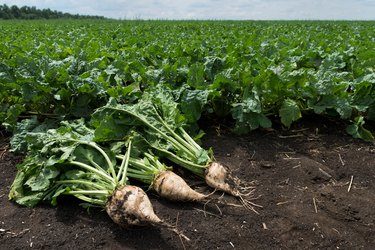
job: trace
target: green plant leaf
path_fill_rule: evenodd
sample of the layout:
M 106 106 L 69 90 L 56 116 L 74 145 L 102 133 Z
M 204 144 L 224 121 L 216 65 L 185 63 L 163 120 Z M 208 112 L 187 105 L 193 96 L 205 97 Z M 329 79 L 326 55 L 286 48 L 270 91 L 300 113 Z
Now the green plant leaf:
M 279 116 L 281 117 L 281 121 L 285 126 L 290 127 L 291 123 L 301 118 L 302 116 L 300 109 L 296 101 L 295 101 L 291 99 L 286 99 L 282 104 L 282 105 L 279 111 Z
M 374 138 L 371 132 L 362 126 L 365 124 L 364 117 L 360 116 L 358 117 L 356 117 L 354 121 L 354 124 L 349 125 L 346 129 L 346 132 L 351 135 L 355 138 L 359 138 L 364 140 L 367 141 L 373 141 L 374 139 Z

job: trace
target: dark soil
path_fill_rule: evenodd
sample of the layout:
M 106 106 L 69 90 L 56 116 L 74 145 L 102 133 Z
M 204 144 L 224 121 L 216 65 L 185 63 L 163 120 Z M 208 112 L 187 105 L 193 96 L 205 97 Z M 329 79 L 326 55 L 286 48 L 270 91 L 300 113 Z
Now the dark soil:
M 0 142 L 0 249 L 175 249 L 256 249 L 375 249 L 375 144 L 358 141 L 345 134 L 344 125 L 320 119 L 305 120 L 287 131 L 283 129 L 256 131 L 246 136 L 235 136 L 224 126 L 206 126 L 206 135 L 203 142 L 204 146 L 213 148 L 217 160 L 224 163 L 241 179 L 250 182 L 256 181 L 256 190 L 253 197 L 260 196 L 255 202 L 264 208 L 257 208 L 258 214 L 239 207 L 210 204 L 205 205 L 190 203 L 183 204 L 168 202 L 150 194 L 156 213 L 161 217 L 174 224 L 190 238 L 190 242 L 182 241 L 173 233 L 165 229 L 152 226 L 132 229 L 124 229 L 114 224 L 103 210 L 95 209 L 85 210 L 74 198 L 60 199 L 58 207 L 43 205 L 33 208 L 21 207 L 7 200 L 9 189 L 16 172 L 16 164 L 21 161 L 22 157 L 14 155 L 8 151 L 7 139 L 3 136 Z M 212 191 L 204 186 L 198 179 L 188 178 L 193 187 L 207 193 Z M 232 203 L 238 203 L 236 199 L 225 195 L 223 199 Z

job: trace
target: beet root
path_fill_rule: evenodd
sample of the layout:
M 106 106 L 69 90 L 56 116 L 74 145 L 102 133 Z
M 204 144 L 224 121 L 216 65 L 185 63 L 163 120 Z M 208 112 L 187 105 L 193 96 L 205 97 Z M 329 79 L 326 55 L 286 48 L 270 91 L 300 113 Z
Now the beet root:
M 252 202 L 248 199 L 255 189 L 253 187 L 246 184 L 237 177 L 233 176 L 230 170 L 223 165 L 217 162 L 212 162 L 207 168 L 205 172 L 205 180 L 208 185 L 213 188 L 217 190 L 223 191 L 229 194 L 238 198 L 243 206 L 244 207 L 258 213 L 254 207 L 263 207 L 259 205 Z
M 144 225 L 151 224 L 164 227 L 171 231 L 175 232 L 179 237 L 188 241 L 191 240 L 187 237 L 174 226 L 169 224 L 158 217 L 155 213 L 152 206 L 151 202 L 148 197 L 146 193 L 140 188 L 135 186 L 130 185 L 126 185 L 118 188 L 114 190 L 111 196 L 108 200 L 106 206 L 106 212 L 115 223 L 123 227 L 136 226 L 140 226 Z
M 151 224 L 159 224 L 161 220 L 154 212 L 152 205 L 148 197 L 144 191 L 140 188 L 135 186 L 128 185 L 122 187 L 115 190 L 106 205 L 106 210 L 108 214 L 115 223 L 120 225 L 124 227 L 131 225 L 143 225 L 148 223 Z
M 197 192 L 190 187 L 181 177 L 172 172 L 167 170 L 162 172 L 154 179 L 153 186 L 154 189 L 160 196 L 169 200 L 178 201 L 205 201 L 208 196 Z

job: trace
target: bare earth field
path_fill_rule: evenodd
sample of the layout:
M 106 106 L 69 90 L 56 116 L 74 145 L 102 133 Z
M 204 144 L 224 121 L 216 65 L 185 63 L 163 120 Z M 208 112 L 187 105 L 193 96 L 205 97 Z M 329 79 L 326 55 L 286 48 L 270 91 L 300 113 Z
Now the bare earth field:
M 256 131 L 246 136 L 235 136 L 224 126 L 203 126 L 207 134 L 204 138 L 204 146 L 213 148 L 217 160 L 226 164 L 240 178 L 249 182 L 255 181 L 256 190 L 254 194 L 254 202 L 264 207 L 257 209 L 259 215 L 244 208 L 214 204 L 174 203 L 159 199 L 154 194 L 149 194 L 157 214 L 183 231 L 192 241 L 186 242 L 167 230 L 154 227 L 123 229 L 114 224 L 103 210 L 97 209 L 87 210 L 79 206 L 79 202 L 72 198 L 61 199 L 57 208 L 47 204 L 32 208 L 21 207 L 8 200 L 8 192 L 16 172 L 16 164 L 22 160 L 22 156 L 16 156 L 8 151 L 8 138 L 4 134 L 0 139 L 0 249 L 171 249 L 375 249 L 375 145 L 351 138 L 344 131 L 344 124 L 316 117 L 295 124 L 289 131 L 281 129 Z M 206 193 L 212 192 L 199 180 L 187 175 L 189 183 L 195 188 Z M 236 199 L 224 195 L 226 202 L 237 203 Z M 216 193 L 214 197 L 219 197 L 222 193 Z

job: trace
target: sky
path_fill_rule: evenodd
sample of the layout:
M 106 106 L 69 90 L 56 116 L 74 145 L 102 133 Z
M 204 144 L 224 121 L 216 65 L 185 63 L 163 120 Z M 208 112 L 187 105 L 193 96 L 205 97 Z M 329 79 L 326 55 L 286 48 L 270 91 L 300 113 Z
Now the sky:
M 96 15 L 119 19 L 215 19 L 248 20 L 308 20 L 312 19 L 337 20 L 375 20 L 375 0 L 0 0 L 0 4 L 23 6 L 34 6 L 41 9 L 48 8 L 59 11 L 66 12 L 73 14 Z

